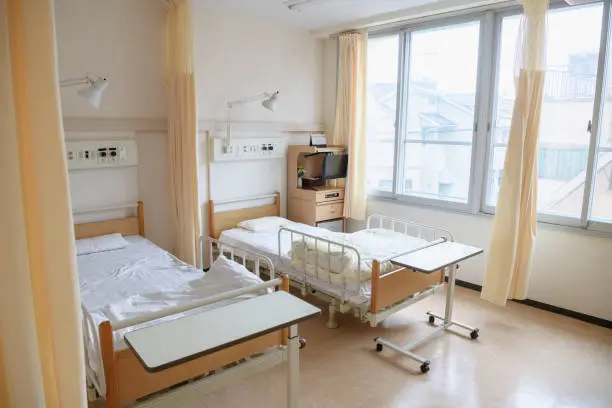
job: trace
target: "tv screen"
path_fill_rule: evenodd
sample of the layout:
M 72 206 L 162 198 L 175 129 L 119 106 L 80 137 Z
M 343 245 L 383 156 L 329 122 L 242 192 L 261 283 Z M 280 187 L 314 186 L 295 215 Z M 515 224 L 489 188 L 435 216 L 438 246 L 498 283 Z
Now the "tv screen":
M 346 176 L 348 164 L 348 155 L 344 154 L 337 154 L 327 153 L 323 160 L 323 171 L 322 178 L 325 180 L 336 179 L 341 178 L 345 178 Z

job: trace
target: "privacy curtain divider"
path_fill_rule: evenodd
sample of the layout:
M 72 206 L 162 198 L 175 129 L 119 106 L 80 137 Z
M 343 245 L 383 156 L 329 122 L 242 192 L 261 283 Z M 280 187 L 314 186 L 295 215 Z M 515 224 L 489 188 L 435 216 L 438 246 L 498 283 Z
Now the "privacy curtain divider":
M 85 371 L 78 281 L 63 128 L 61 114 L 56 56 L 53 0 L 0 0 L 0 126 L 0 306 L 0 407 L 35 407 L 58 408 L 87 406 L 85 391 Z
M 168 143 L 170 183 L 170 208 L 175 240 L 175 255 L 185 262 L 200 266 L 199 238 L 200 234 L 200 217 L 198 193 L 197 164 L 197 128 L 192 29 L 191 6 L 189 0 L 167 0 L 166 21 L 166 81 L 168 128 Z
M 338 35 L 338 64 L 336 114 L 332 140 L 332 144 L 347 146 L 349 156 L 347 178 L 345 190 L 344 209 L 345 217 L 364 221 L 366 214 L 366 123 L 365 119 L 366 111 L 366 66 L 367 32 L 346 32 Z
M 538 176 L 537 171 L 537 152 L 543 92 L 545 82 L 547 18 L 548 0 L 522 0 L 523 10 L 516 53 L 516 93 L 500 190 L 497 206 L 487 268 L 483 284 L 482 298 L 501 306 L 506 304 L 507 299 L 526 299 L 529 276 L 536 238 L 537 196 Z

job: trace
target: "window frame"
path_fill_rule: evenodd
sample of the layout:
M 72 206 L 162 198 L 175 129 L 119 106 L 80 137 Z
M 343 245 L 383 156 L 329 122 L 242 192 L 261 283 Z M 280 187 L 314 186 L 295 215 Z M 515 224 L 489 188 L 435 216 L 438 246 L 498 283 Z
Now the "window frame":
M 370 38 L 398 35 L 398 79 L 396 101 L 395 140 L 392 192 L 376 190 L 367 191 L 369 197 L 396 201 L 403 204 L 438 208 L 473 214 L 494 215 L 496 206 L 487 205 L 488 180 L 494 147 L 492 143 L 498 90 L 497 85 L 500 68 L 502 22 L 504 18 L 523 13 L 519 5 L 512 5 L 419 19 L 404 25 L 371 33 Z M 403 180 L 403 158 L 406 144 L 403 139 L 407 114 L 407 98 L 409 86 L 411 40 L 412 34 L 417 31 L 437 28 L 478 21 L 480 25 L 474 120 L 471 144 L 472 149 L 468 198 L 466 203 L 411 194 L 401 194 L 400 184 Z M 538 222 L 612 234 L 612 220 L 609 222 L 590 218 L 594 195 L 594 172 L 599 152 L 600 130 L 604 107 L 603 98 L 607 78 L 608 60 L 612 60 L 610 43 L 612 34 L 611 0 L 589 2 L 603 4 L 600 44 L 597 66 L 596 87 L 591 118 L 591 132 L 589 137 L 588 156 L 584 193 L 580 218 L 554 214 L 538 213 Z M 572 7 L 564 2 L 550 1 L 549 10 Z
M 478 126 L 481 109 L 482 90 L 483 88 L 480 68 L 485 55 L 483 44 L 483 39 L 487 38 L 485 22 L 489 13 L 483 12 L 474 13 L 417 22 L 391 31 L 385 31 L 370 35 L 370 38 L 399 35 L 398 76 L 398 84 L 396 106 L 394 164 L 394 179 L 392 185 L 392 192 L 377 190 L 369 190 L 368 195 L 376 197 L 385 198 L 408 204 L 441 207 L 463 212 L 472 212 L 477 198 L 474 192 L 478 186 L 476 167 L 482 164 L 476 162 L 480 159 L 477 150 L 476 146 L 480 138 Z M 479 36 L 477 70 L 476 74 L 475 107 L 474 119 L 472 127 L 472 136 L 470 144 L 466 143 L 460 145 L 471 146 L 470 178 L 467 202 L 439 199 L 416 194 L 404 194 L 400 192 L 404 189 L 399 185 L 403 180 L 405 145 L 411 142 L 405 142 L 402 137 L 405 133 L 408 108 L 407 103 L 409 87 L 411 41 L 413 32 L 456 25 L 471 22 L 479 22 Z

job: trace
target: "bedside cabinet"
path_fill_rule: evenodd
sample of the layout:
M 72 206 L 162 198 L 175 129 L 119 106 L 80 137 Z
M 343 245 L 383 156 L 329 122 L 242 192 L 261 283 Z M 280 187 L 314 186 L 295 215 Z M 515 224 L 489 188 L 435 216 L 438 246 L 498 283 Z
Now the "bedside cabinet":
M 316 190 L 296 189 L 288 200 L 288 217 L 290 220 L 314 226 L 321 222 L 343 219 L 344 197 L 344 188 L 325 187 L 324 189 Z

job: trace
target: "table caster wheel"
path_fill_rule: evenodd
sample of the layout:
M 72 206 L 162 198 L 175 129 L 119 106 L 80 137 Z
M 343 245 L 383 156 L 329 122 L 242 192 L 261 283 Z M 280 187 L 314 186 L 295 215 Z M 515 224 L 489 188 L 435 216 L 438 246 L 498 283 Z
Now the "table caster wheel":
M 305 338 L 300 337 L 298 341 L 299 341 L 299 348 L 300 350 L 305 348 L 307 346 L 307 342 Z
M 425 374 L 426 372 L 427 374 L 430 370 L 430 364 L 426 362 L 427 363 L 423 363 L 420 367 L 421 372 Z
M 478 338 L 479 336 L 479 332 L 476 328 L 476 330 L 473 330 L 470 334 L 470 338 L 474 340 Z
M 435 322 L 435 317 L 430 315 L 429 318 L 429 323 L 433 325 Z
M 383 349 L 383 345 L 381 344 L 377 344 L 376 346 L 376 350 L 377 352 L 381 352 Z

